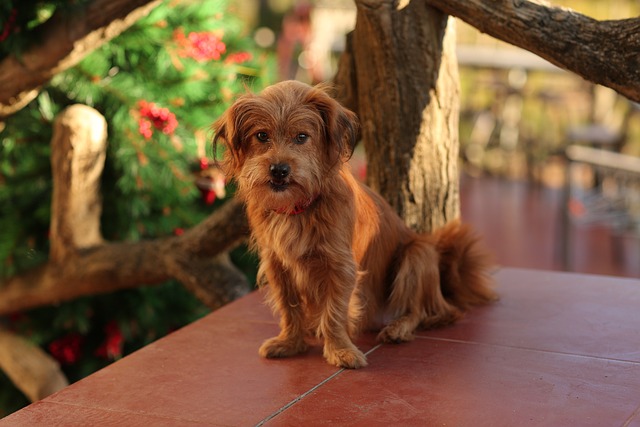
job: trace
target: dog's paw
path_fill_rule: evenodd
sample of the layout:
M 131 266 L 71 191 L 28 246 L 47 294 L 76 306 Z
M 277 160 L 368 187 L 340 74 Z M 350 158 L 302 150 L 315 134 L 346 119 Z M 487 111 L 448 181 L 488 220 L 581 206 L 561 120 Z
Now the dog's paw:
M 304 340 L 287 340 L 279 337 L 275 337 L 267 340 L 262 344 L 259 350 L 260 356 L 267 358 L 281 358 L 295 355 L 306 351 L 308 347 Z
M 324 356 L 328 363 L 342 368 L 355 369 L 361 368 L 367 366 L 366 356 L 354 346 L 353 348 L 346 348 L 331 350 L 327 350 L 325 346 Z
M 403 342 L 412 341 L 415 337 L 414 332 L 415 328 L 407 322 L 397 320 L 392 323 L 381 330 L 377 337 L 378 341 L 386 343 L 399 343 Z

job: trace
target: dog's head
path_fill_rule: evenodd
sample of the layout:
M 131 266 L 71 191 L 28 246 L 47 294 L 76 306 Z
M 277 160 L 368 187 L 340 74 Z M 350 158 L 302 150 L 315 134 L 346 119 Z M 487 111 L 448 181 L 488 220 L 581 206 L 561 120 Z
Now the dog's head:
M 357 121 L 354 113 L 343 107 L 327 93 L 326 88 L 321 86 L 314 87 L 295 81 L 286 81 L 268 87 L 259 94 L 244 94 L 214 123 L 215 131 L 214 144 L 221 143 L 226 147 L 223 166 L 228 176 L 237 179 L 240 194 L 244 197 L 259 197 L 265 207 L 275 210 L 294 209 L 301 201 L 310 200 L 323 192 L 323 184 L 327 177 L 337 173 L 339 167 L 351 156 L 357 133 Z

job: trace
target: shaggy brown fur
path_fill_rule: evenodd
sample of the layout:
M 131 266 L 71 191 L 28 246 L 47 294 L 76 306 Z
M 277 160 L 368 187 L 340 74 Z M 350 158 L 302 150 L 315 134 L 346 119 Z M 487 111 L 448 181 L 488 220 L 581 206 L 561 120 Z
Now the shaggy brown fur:
M 357 118 L 328 95 L 322 87 L 312 87 L 292 80 L 268 87 L 260 94 L 246 94 L 240 97 L 215 124 L 215 142 L 222 142 L 227 147 L 224 163 L 228 174 L 237 180 L 237 195 L 244 200 L 254 242 L 261 259 L 259 274 L 268 284 L 270 304 L 280 316 L 281 334 L 264 342 L 259 351 L 262 356 L 270 358 L 292 356 L 308 348 L 307 337 L 315 335 L 324 339 L 324 356 L 330 364 L 347 368 L 358 368 L 366 365 L 366 356 L 351 342 L 360 329 L 383 327 L 385 315 L 393 317 L 377 336 L 383 342 L 411 341 L 417 328 L 444 325 L 456 320 L 468 306 L 492 301 L 496 297 L 489 285 L 487 258 L 467 226 L 454 221 L 433 234 L 419 235 L 409 229 L 382 198 L 353 177 L 347 164 L 357 133 Z

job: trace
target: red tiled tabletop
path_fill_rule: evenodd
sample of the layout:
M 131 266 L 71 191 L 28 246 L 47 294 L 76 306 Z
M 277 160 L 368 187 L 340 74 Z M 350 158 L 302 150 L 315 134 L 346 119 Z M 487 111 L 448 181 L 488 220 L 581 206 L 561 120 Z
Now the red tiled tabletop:
M 369 366 L 358 371 L 342 370 L 326 365 L 317 346 L 304 356 L 279 360 L 263 360 L 256 354 L 261 341 L 277 333 L 277 325 L 257 292 L 235 302 L 47 398 L 0 420 L 0 426 L 198 426 L 308 426 L 325 425 L 348 426 L 521 426 L 640 426 L 640 280 L 516 269 L 504 269 L 495 274 L 502 300 L 492 305 L 472 310 L 461 322 L 448 328 L 422 332 L 414 342 L 398 345 L 377 345 L 372 335 L 364 336 L 358 344 L 368 354 Z

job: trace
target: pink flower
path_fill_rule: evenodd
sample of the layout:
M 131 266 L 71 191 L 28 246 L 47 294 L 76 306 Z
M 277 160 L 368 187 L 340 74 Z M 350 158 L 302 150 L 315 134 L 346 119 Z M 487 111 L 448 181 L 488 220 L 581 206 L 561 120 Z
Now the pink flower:
M 153 103 L 142 100 L 138 103 L 140 116 L 138 123 L 138 132 L 148 140 L 153 134 L 152 126 L 160 130 L 165 134 L 169 135 L 173 134 L 178 125 L 178 123 L 175 115 L 166 108 L 162 108 Z
M 221 56 L 226 50 L 226 45 L 217 34 L 210 32 L 190 32 L 186 37 L 181 30 L 174 31 L 174 39 L 180 48 L 179 55 L 183 57 L 189 57 L 194 59 L 199 62 L 203 62 L 211 60 L 219 60 Z
M 153 134 L 151 122 L 148 120 L 144 118 L 140 118 L 138 122 L 139 127 L 138 129 L 139 133 L 145 137 L 145 139 L 149 140 Z

